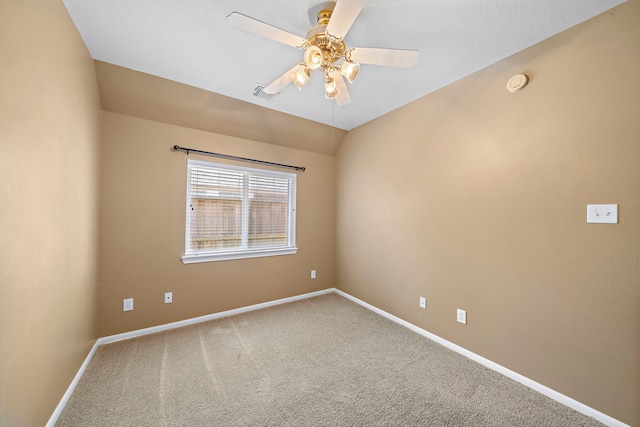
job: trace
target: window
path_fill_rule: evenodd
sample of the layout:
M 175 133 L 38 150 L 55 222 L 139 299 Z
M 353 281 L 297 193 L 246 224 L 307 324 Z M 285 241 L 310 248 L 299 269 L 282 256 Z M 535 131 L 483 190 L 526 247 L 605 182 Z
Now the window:
M 190 263 L 267 256 L 293 254 L 297 252 L 295 244 L 295 212 L 296 174 L 232 166 L 194 160 L 188 160 L 186 231 L 184 263 Z

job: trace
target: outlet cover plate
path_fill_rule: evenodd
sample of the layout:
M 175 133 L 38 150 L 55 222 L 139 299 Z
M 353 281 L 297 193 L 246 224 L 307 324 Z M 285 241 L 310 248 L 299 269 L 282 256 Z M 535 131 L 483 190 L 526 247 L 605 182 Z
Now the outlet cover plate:
M 457 320 L 458 322 L 463 324 L 467 324 L 466 313 L 466 311 L 465 310 L 457 309 Z
M 134 306 L 134 299 L 132 298 L 128 298 L 123 300 L 123 311 L 132 311 Z
M 315 279 L 316 277 L 316 270 L 311 270 L 311 279 Z
M 419 302 L 419 307 L 423 309 L 426 309 L 426 298 L 424 297 L 420 297 Z

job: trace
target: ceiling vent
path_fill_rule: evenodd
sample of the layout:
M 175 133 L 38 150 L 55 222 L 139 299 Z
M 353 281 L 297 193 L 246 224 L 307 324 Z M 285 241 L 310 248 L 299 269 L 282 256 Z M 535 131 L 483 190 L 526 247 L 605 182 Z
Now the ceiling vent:
M 253 96 L 267 100 L 271 101 L 276 95 L 280 94 L 280 91 L 275 94 L 268 94 L 264 92 L 265 85 L 258 83 L 256 83 L 251 92 Z

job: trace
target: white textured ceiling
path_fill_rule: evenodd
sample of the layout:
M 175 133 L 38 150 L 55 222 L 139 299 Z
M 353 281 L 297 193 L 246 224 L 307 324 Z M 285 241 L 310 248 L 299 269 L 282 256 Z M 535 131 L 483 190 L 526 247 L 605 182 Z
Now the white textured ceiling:
M 331 3 L 315 0 L 63 0 L 74 22 L 94 59 L 132 69 L 347 130 L 354 128 L 620 4 L 625 0 L 368 0 L 345 39 L 347 47 L 376 47 L 420 50 L 420 60 L 415 67 L 408 69 L 362 65 L 358 79 L 348 87 L 353 102 L 343 108 L 324 98 L 323 81 L 317 70 L 301 92 L 291 84 L 269 101 L 250 94 L 255 83 L 268 84 L 301 60 L 302 51 L 277 42 L 240 31 L 227 25 L 226 15 L 236 11 L 303 37 L 316 22 L 317 12 Z

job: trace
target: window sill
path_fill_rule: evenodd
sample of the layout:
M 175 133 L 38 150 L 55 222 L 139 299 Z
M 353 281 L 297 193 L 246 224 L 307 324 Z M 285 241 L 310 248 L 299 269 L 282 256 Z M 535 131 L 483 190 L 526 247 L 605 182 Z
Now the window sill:
M 297 246 L 293 248 L 273 249 L 249 251 L 212 253 L 190 254 L 182 256 L 182 262 L 185 264 L 219 261 L 243 259 L 252 258 L 296 254 L 298 249 Z

